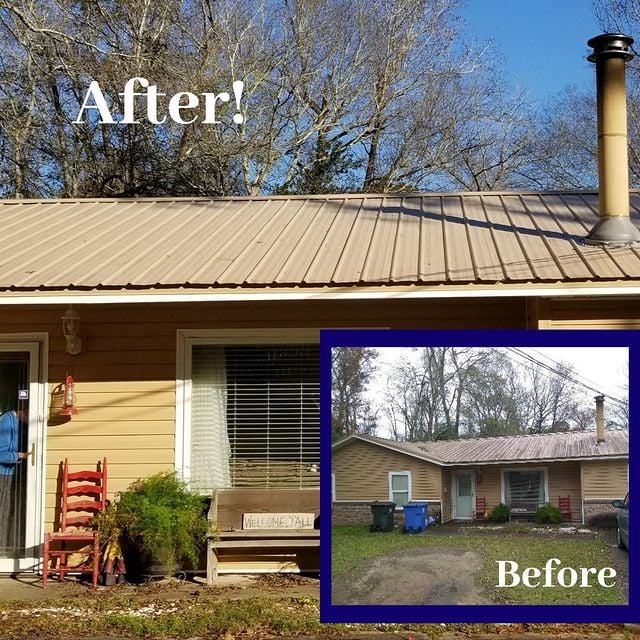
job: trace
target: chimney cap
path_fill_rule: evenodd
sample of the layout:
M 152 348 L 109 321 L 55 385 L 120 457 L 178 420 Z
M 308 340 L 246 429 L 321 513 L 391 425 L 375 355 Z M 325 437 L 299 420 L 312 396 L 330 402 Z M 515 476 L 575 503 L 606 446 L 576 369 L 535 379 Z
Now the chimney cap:
M 620 57 L 627 61 L 632 59 L 635 55 L 629 50 L 634 41 L 633 37 L 623 34 L 605 33 L 594 37 L 587 41 L 587 45 L 593 48 L 594 52 L 586 58 L 591 62 L 596 62 L 599 58 Z

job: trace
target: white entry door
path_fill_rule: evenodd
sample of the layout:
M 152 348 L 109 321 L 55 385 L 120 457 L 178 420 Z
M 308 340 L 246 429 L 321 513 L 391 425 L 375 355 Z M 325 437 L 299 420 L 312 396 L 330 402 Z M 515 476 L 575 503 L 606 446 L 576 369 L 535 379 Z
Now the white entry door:
M 19 424 L 17 434 L 18 451 L 31 451 L 31 456 L 12 467 L 4 466 L 5 470 L 14 468 L 10 483 L 3 486 L 11 488 L 10 494 L 4 500 L 4 504 L 9 507 L 7 512 L 0 514 L 3 521 L 0 528 L 3 540 L 0 545 L 0 573 L 12 573 L 36 568 L 41 554 L 42 501 L 44 422 L 44 385 L 40 379 L 40 343 L 26 342 L 0 342 L 0 413 L 14 410 L 25 416 L 25 420 Z
M 453 474 L 454 519 L 472 519 L 474 513 L 475 491 L 475 479 L 473 471 L 458 471 Z

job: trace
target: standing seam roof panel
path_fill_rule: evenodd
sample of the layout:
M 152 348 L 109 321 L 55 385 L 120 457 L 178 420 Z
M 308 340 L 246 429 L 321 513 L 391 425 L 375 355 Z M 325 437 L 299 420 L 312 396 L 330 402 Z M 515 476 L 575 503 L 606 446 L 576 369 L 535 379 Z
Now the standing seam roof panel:
M 191 276 L 191 282 L 204 284 L 209 283 L 217 283 L 219 278 L 224 272 L 242 252 L 247 245 L 252 241 L 269 222 L 282 205 L 284 201 L 271 201 L 265 199 L 260 201 L 253 211 L 250 206 L 246 211 L 247 215 L 237 219 L 235 225 L 225 225 L 222 233 L 216 235 L 214 246 L 209 249 L 206 254 L 207 258 Z
M 164 253 L 172 249 L 173 241 L 173 233 L 184 212 L 179 207 L 174 211 L 168 212 L 164 206 L 164 213 L 161 220 L 154 224 L 147 223 L 139 234 L 129 236 L 128 241 L 110 251 L 107 258 L 97 265 L 87 265 L 86 277 L 90 278 L 94 277 L 107 285 L 117 285 L 122 282 L 129 284 L 135 283 L 131 273 L 132 267 L 137 268 L 140 262 L 152 253 L 159 250 Z M 105 268 L 109 273 L 109 277 L 99 277 Z M 156 216 L 150 212 L 149 215 L 154 217 L 154 223 Z
M 206 207 L 203 203 L 192 202 L 184 204 L 183 211 L 170 236 L 170 245 L 164 252 L 148 252 L 147 259 L 135 263 L 136 271 L 131 281 L 135 284 L 142 284 L 151 282 L 188 281 L 194 271 L 187 266 L 198 251 L 193 251 L 193 247 L 197 244 L 200 248 L 209 247 L 212 238 L 223 226 L 224 213 L 229 203 L 225 202 L 219 203 L 214 207 Z M 192 206 L 195 210 L 189 211 Z
M 432 284 L 436 285 L 552 282 L 559 284 L 640 280 L 640 249 L 584 247 L 581 235 L 596 222 L 596 194 L 492 194 L 350 195 L 261 198 L 88 200 L 74 201 L 0 201 L 0 222 L 5 233 L 0 272 L 0 289 L 27 289 L 168 286 L 271 285 Z M 631 193 L 633 220 L 639 222 L 640 195 Z M 73 246 L 74 260 L 69 260 L 68 247 Z
M 442 219 L 442 200 L 439 196 L 431 198 L 422 198 L 422 215 L 420 233 L 419 280 L 425 283 L 445 281 L 447 276 L 446 269 L 446 261 Z
M 482 199 L 484 214 L 491 228 L 496 249 L 506 280 L 532 280 L 533 274 L 528 261 L 524 253 L 505 210 L 503 200 L 497 196 L 488 196 Z
M 532 222 L 530 215 L 519 196 L 504 196 L 503 201 L 512 225 L 535 277 L 544 280 L 562 280 L 563 275 L 548 247 Z
M 348 199 L 338 200 L 339 205 L 325 236 L 319 239 L 321 243 L 315 252 L 313 260 L 305 276 L 305 282 L 314 284 L 331 282 L 332 281 L 344 249 L 344 242 L 336 242 L 337 238 L 348 238 L 355 221 L 360 204 L 360 200 L 352 201 Z M 332 206 L 336 206 L 332 201 Z
M 330 228 L 339 212 L 341 201 L 319 201 L 317 210 L 312 221 L 279 274 L 278 283 L 291 283 L 296 282 L 307 283 L 306 275 L 311 268 L 318 254 L 320 246 L 325 241 Z M 309 200 L 309 205 L 316 204 L 315 200 Z
M 365 261 L 362 276 L 363 280 L 369 282 L 382 282 L 389 281 L 395 244 L 398 232 L 399 214 L 399 198 L 384 198 L 379 212 L 374 232 Z
M 478 279 L 483 281 L 498 282 L 504 280 L 505 275 L 498 255 L 490 226 L 487 222 L 480 196 L 468 196 L 462 199 L 464 214 L 468 221 L 469 235 L 469 243 L 476 269 Z
M 351 228 L 343 250 L 333 275 L 333 282 L 354 283 L 361 281 L 363 275 L 364 265 L 368 249 L 371 243 L 379 210 L 382 203 L 382 198 L 369 201 L 364 199 L 360 201 L 354 224 Z
M 469 247 L 467 229 L 467 222 L 463 213 L 461 196 L 448 196 L 443 198 L 443 214 L 447 223 L 445 227 L 444 238 L 446 250 L 447 266 L 447 280 L 454 282 L 459 281 L 475 280 L 475 275 L 473 262 Z
M 287 226 L 273 244 L 264 258 L 255 268 L 248 277 L 247 282 L 253 281 L 266 283 L 277 282 L 280 274 L 285 267 L 317 213 L 317 208 L 309 207 L 309 211 L 305 211 L 307 202 L 292 200 L 286 205 L 292 208 L 293 217 Z M 259 275 L 254 273 L 259 269 Z
M 266 282 L 262 273 L 258 272 L 260 265 L 269 264 L 273 248 L 277 245 L 278 239 L 285 235 L 299 208 L 289 200 L 284 202 L 271 219 L 268 225 L 265 225 L 258 235 L 248 244 L 224 273 L 217 279 L 221 283 L 232 283 L 244 282 L 261 284 Z M 279 270 L 280 264 L 275 264 L 275 271 Z
M 420 228 L 422 216 L 421 215 L 421 198 L 402 198 L 400 208 L 408 214 L 400 216 L 394 253 L 392 259 L 390 278 L 392 282 L 410 282 L 415 279 L 415 275 L 419 272 Z
M 553 214 L 539 196 L 530 196 L 524 195 L 522 200 L 526 207 L 533 223 L 539 230 L 551 252 L 555 256 L 562 256 L 561 265 L 561 269 L 567 277 L 577 279 L 587 279 L 593 274 L 586 266 L 575 244 L 576 239 L 567 237 L 554 218 Z M 533 215 L 537 212 L 545 211 L 546 208 L 547 215 Z
M 118 212 L 116 207 L 111 207 L 106 211 L 98 207 L 85 208 L 81 205 L 76 207 L 70 207 L 62 213 L 62 221 L 56 233 L 49 235 L 46 228 L 41 228 L 37 231 L 41 236 L 40 247 L 30 246 L 31 256 L 26 260 L 25 265 L 35 261 L 38 267 L 34 268 L 32 277 L 26 278 L 20 282 L 21 286 L 52 284 L 60 286 L 74 285 L 81 280 L 83 285 L 100 285 L 100 280 L 89 280 L 85 275 L 85 265 L 97 263 L 107 248 L 116 245 L 120 240 L 119 236 L 113 232 L 118 226 L 116 222 L 122 212 Z M 73 246 L 73 261 L 69 261 L 69 253 L 60 249 L 65 246 Z M 127 203 L 122 209 L 130 209 L 134 203 Z M 121 226 L 125 226 L 127 222 L 124 218 Z

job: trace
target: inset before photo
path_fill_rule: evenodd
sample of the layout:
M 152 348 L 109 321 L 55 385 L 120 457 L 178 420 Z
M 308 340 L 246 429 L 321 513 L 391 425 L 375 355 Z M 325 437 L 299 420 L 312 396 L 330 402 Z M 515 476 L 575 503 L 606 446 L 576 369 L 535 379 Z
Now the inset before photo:
M 332 446 L 332 604 L 363 605 L 627 604 L 628 600 L 629 551 L 629 395 L 628 349 L 613 347 L 411 347 L 333 347 L 332 352 L 331 390 Z

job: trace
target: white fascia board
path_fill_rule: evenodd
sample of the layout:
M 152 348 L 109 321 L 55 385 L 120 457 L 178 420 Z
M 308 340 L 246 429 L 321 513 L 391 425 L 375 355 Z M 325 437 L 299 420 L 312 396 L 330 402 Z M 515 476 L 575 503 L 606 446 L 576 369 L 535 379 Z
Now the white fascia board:
M 40 293 L 0 293 L 0 305 L 102 304 L 180 303 L 211 302 L 343 300 L 386 300 L 480 298 L 545 297 L 579 297 L 640 296 L 640 285 L 601 286 L 590 284 L 579 286 L 557 286 L 488 287 L 465 285 L 458 288 L 431 288 L 415 286 L 409 287 L 330 287 L 315 289 L 231 289 L 209 290 L 205 292 L 164 292 L 151 291 L 127 293 L 89 292 Z

